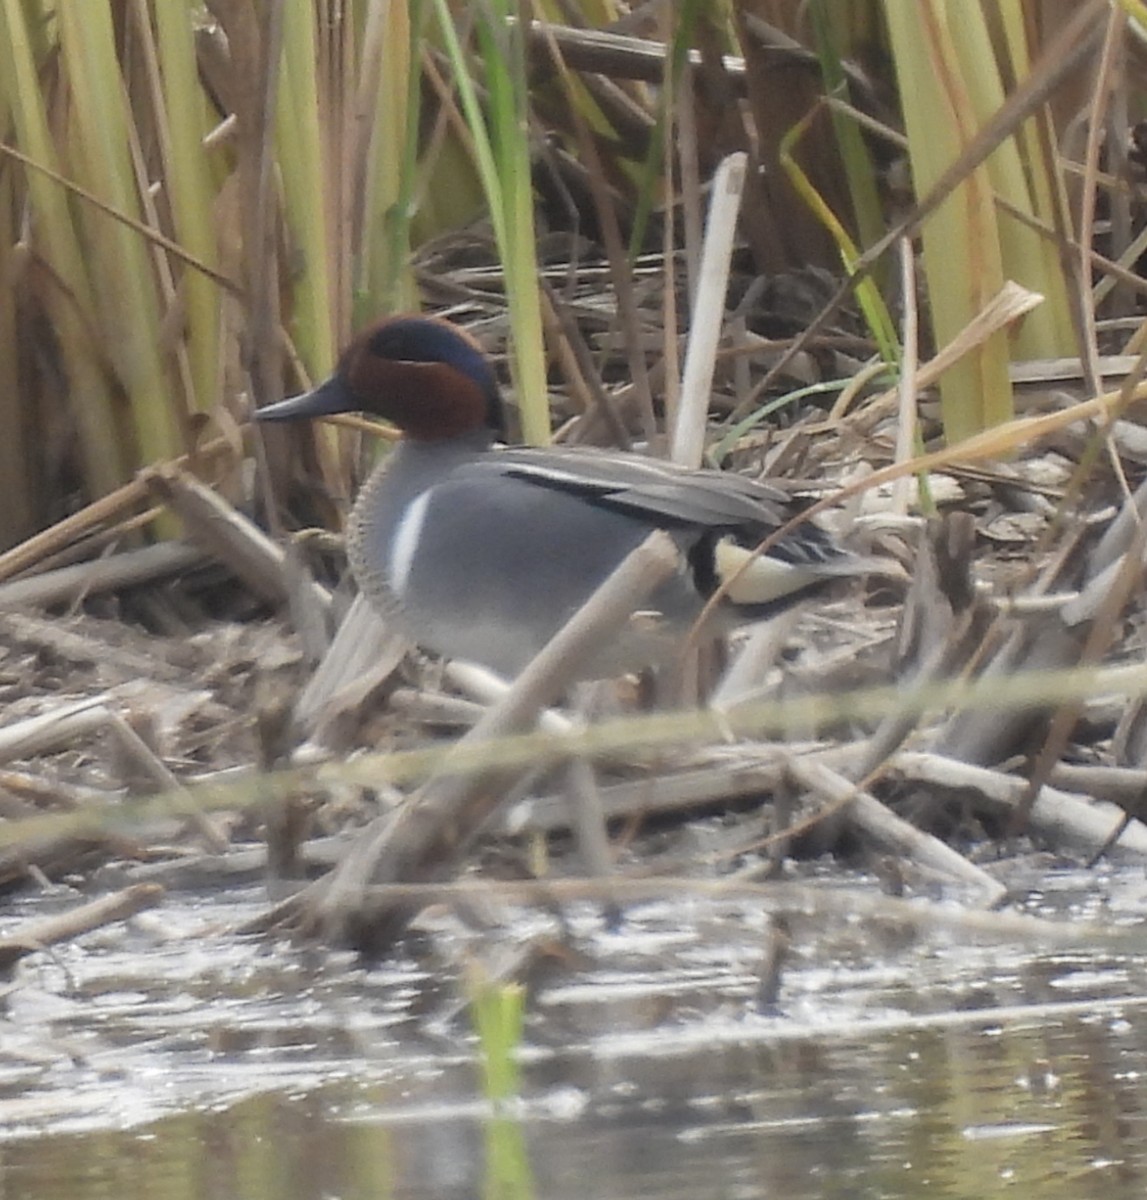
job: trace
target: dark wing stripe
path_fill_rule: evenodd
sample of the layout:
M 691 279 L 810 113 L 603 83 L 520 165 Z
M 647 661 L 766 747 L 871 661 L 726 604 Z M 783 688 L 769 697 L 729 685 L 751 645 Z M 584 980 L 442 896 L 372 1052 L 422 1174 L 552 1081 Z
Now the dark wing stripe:
M 737 474 L 706 469 L 695 470 L 664 461 L 586 448 L 557 447 L 544 450 L 517 448 L 501 451 L 490 459 L 493 465 L 518 467 L 556 476 L 564 474 L 562 463 L 568 463 L 568 474 L 573 477 L 626 487 L 651 482 L 688 485 L 684 490 L 707 486 L 761 502 L 785 505 L 786 495 L 770 485 Z
M 693 471 L 653 460 L 623 459 L 590 451 L 556 453 L 515 449 L 494 454 L 473 467 L 571 493 L 610 510 L 704 529 L 727 530 L 760 537 L 786 520 L 787 506 L 784 495 L 758 482 L 728 473 L 712 471 Z M 562 460 L 569 461 L 569 470 L 563 469 Z
M 666 483 L 632 484 L 612 484 L 527 469 L 516 466 L 503 472 L 510 477 L 525 479 L 538 485 L 566 491 L 583 497 L 589 502 L 620 512 L 704 528 L 727 530 L 752 530 L 764 533 L 782 523 L 783 515 L 775 503 L 693 486 L 686 488 Z

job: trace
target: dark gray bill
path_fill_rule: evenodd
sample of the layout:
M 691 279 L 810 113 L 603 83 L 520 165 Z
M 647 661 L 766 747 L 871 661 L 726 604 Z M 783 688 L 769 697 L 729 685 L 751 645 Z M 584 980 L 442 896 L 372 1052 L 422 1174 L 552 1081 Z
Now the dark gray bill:
M 309 391 L 260 408 L 254 414 L 256 420 L 263 421 L 294 420 L 355 411 L 361 407 L 337 374 Z

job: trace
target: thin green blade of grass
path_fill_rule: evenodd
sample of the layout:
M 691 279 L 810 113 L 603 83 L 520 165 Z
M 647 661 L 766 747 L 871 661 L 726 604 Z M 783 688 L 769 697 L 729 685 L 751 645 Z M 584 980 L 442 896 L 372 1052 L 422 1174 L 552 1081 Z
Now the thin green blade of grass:
M 841 392 L 853 382 L 849 377 L 829 380 L 823 380 L 785 393 L 771 399 L 734 424 L 707 452 L 706 456 L 711 466 L 719 467 L 741 439 L 751 432 L 755 427 L 774 413 L 807 398 L 835 394 Z
M 831 111 L 831 117 L 851 199 L 860 245 L 873 245 L 884 233 L 885 225 L 873 161 L 857 124 L 834 107 Z M 838 34 L 838 23 L 830 12 L 830 0 L 812 0 L 808 10 L 826 93 L 850 102 L 850 91 L 841 56 Z
M 810 113 L 787 133 L 780 145 L 780 161 L 794 188 L 829 231 L 837 246 L 845 269 L 851 274 L 854 270 L 860 255 L 855 243 L 843 225 L 819 194 L 795 159 L 792 151 L 816 114 Z M 900 361 L 901 353 L 895 325 L 872 276 L 867 275 L 856 281 L 855 293 L 857 301 L 882 358 L 892 367 Z
M 522 23 L 509 0 L 491 0 L 473 13 L 489 100 L 488 111 L 483 111 L 447 0 L 435 0 L 438 21 L 454 71 L 455 84 L 463 107 L 504 270 L 512 334 L 511 367 L 525 441 L 542 445 L 550 440 L 550 427 L 536 249 L 529 143 L 528 93 Z
M 520 985 L 489 978 L 476 963 L 466 974 L 466 989 L 472 1021 L 479 1040 L 484 1093 L 491 1102 L 499 1103 L 517 1094 L 520 1087 L 520 1071 L 516 1058 L 523 1032 L 525 990 Z
M 477 21 L 478 36 L 487 53 L 486 74 L 492 100 L 490 111 L 494 154 L 502 183 L 500 194 L 504 209 L 502 253 L 514 346 L 511 358 L 524 439 L 533 444 L 545 444 L 551 438 L 534 217 L 534 204 L 529 136 L 530 113 L 523 26 L 512 0 L 493 0 L 494 19 Z
M 527 1145 L 521 1123 L 503 1116 L 495 1116 L 484 1123 L 485 1167 L 483 1182 L 483 1200 L 537 1200 L 538 1196 L 531 1171 Z

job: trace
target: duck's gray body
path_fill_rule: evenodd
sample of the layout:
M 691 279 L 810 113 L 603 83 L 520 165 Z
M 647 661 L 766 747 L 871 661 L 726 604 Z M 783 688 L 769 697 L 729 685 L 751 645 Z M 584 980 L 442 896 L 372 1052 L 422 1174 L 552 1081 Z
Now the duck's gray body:
M 445 443 L 402 441 L 364 487 L 354 507 L 348 531 L 348 551 L 355 577 L 373 603 L 425 648 L 445 656 L 479 662 L 507 676 L 517 675 L 618 564 L 658 526 L 669 530 L 682 552 L 679 570 L 632 620 L 624 637 L 587 662 L 584 675 L 616 674 L 673 653 L 721 580 L 713 548 L 728 537 L 752 547 L 785 521 L 787 509 L 779 492 L 743 477 L 717 472 L 688 472 L 637 456 L 577 449 L 488 449 L 488 436 Z M 787 538 L 782 549 L 789 561 L 786 595 L 843 572 L 846 558 L 813 529 L 799 540 Z M 765 614 L 777 594 L 754 605 L 721 605 L 717 614 L 726 624 Z

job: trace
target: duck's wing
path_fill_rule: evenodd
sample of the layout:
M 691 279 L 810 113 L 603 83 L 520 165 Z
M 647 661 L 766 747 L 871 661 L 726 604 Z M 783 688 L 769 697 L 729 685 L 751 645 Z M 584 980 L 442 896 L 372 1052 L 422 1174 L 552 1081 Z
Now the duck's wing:
M 478 465 L 480 469 L 531 482 L 537 486 L 570 493 L 600 507 L 648 519 L 654 524 L 691 527 L 704 531 L 734 532 L 759 538 L 783 524 L 793 514 L 785 494 L 770 486 L 737 474 L 707 469 L 694 470 L 662 461 L 578 447 L 561 447 L 544 449 L 514 448 L 487 455 Z
M 709 553 L 723 560 L 712 568 L 718 578 L 739 571 L 745 559 L 754 559 L 753 549 L 797 514 L 788 495 L 769 484 L 734 473 L 704 468 L 694 469 L 637 455 L 585 447 L 512 448 L 485 455 L 477 468 L 579 497 L 593 506 L 646 520 L 650 525 L 699 534 Z M 771 545 L 765 559 L 797 570 L 792 578 L 779 585 L 770 578 L 760 590 L 771 593 L 776 586 L 783 592 L 796 587 L 795 576 L 811 579 L 887 571 L 889 565 L 882 560 L 859 556 L 841 548 L 821 526 L 806 520 Z M 773 570 L 759 560 L 753 571 L 768 574 Z

